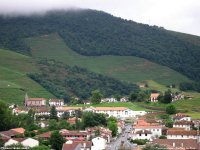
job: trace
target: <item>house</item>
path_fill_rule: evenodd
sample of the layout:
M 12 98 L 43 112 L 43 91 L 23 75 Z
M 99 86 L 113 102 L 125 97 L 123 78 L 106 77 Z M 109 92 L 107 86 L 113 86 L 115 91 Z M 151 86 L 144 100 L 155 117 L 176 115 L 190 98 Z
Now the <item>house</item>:
M 86 128 L 86 130 L 90 136 L 91 137 L 97 137 L 97 136 L 105 139 L 107 143 L 110 143 L 112 138 L 112 131 L 107 128 L 101 127 L 94 127 L 90 128 Z
M 198 147 L 197 140 L 191 139 L 175 139 L 177 140 L 171 139 L 156 139 L 151 143 L 156 144 L 158 144 L 164 146 L 169 149 L 178 150 L 198 150 Z
M 37 116 L 49 116 L 50 114 L 50 108 L 48 107 L 39 107 L 34 109 L 36 117 Z
M 32 138 L 28 138 L 22 141 L 21 142 L 22 145 L 26 147 L 34 147 L 39 146 L 39 141 Z
M 50 139 L 51 135 L 52 132 L 50 131 L 48 132 L 47 132 L 40 134 L 35 137 L 40 138 L 43 140 L 47 140 Z
M 177 129 L 171 128 L 173 129 L 168 129 L 167 133 L 166 136 L 167 134 L 167 139 L 197 139 L 199 131 L 195 130 L 191 130 Z
M 4 144 L 5 147 L 16 144 L 18 144 L 22 141 L 26 139 L 24 138 L 12 138 L 10 139 L 6 142 Z
M 17 144 L 21 144 L 25 147 L 34 147 L 39 146 L 39 141 L 31 138 L 11 138 L 13 139 L 9 139 L 4 145 L 5 147 L 10 145 Z
M 52 106 L 56 106 L 57 107 L 65 105 L 64 104 L 64 100 L 62 99 L 50 99 L 49 101 L 49 105 Z
M 56 108 L 58 117 L 60 117 L 65 113 L 63 112 L 68 111 L 71 117 L 72 116 L 74 115 L 76 110 L 78 110 L 82 111 L 82 107 L 58 107 Z
M 25 100 L 25 104 L 24 102 L 25 107 L 39 107 L 46 106 L 46 99 L 42 98 L 28 98 L 26 99 Z
M 128 108 L 124 107 L 91 107 L 87 108 L 83 111 L 91 111 L 97 113 L 102 113 L 108 115 L 109 117 L 111 116 L 122 119 L 133 117 L 141 116 L 146 114 L 146 112 L 144 111 L 134 111 Z
M 2 137 L 9 138 L 13 138 L 17 136 L 18 135 L 23 135 L 25 131 L 25 129 L 23 128 L 13 128 L 15 129 L 11 129 L 7 131 L 4 131 L 0 132 L 0 136 Z
M 90 136 L 87 131 L 71 131 L 64 129 L 62 130 L 60 130 L 61 135 L 67 139 L 68 140 L 75 140 L 73 139 L 80 140 L 89 140 Z
M 103 98 L 102 100 L 101 98 L 101 103 L 106 102 L 117 102 L 117 99 L 115 98 Z
M 182 128 L 186 130 L 190 130 L 194 127 L 194 123 L 190 121 L 180 120 L 182 121 L 178 121 L 174 122 L 173 127 L 174 128 Z
M 153 102 L 158 102 L 158 98 L 160 94 L 158 93 L 151 93 L 150 97 L 150 101 Z
M 173 118 L 174 121 L 183 121 L 183 120 L 187 121 L 191 121 L 191 117 L 188 115 L 182 113 L 178 113 L 174 115 Z
M 120 102 L 127 102 L 128 100 L 128 98 L 126 97 L 122 97 L 120 100 Z
M 106 140 L 105 139 L 100 137 L 95 137 L 97 138 L 93 138 L 92 141 L 92 146 L 91 150 L 104 150 L 106 147 Z
M 91 150 L 92 144 L 92 142 L 90 141 L 78 141 L 68 140 L 67 142 L 63 144 L 62 149 L 63 150 Z
M 151 141 L 156 138 L 162 135 L 162 129 L 163 127 L 157 123 L 150 123 L 145 120 L 146 119 L 141 118 L 136 121 L 137 122 L 133 124 L 132 129 L 133 129 L 132 132 L 131 138 L 134 139 L 147 139 Z

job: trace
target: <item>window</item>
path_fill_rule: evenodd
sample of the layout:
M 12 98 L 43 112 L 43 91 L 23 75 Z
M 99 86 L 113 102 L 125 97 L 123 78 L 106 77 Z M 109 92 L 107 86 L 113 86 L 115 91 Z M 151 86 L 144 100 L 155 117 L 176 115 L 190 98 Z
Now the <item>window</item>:
M 145 136 L 147 136 L 147 133 L 145 133 Z
M 141 134 L 138 135 L 141 136 Z

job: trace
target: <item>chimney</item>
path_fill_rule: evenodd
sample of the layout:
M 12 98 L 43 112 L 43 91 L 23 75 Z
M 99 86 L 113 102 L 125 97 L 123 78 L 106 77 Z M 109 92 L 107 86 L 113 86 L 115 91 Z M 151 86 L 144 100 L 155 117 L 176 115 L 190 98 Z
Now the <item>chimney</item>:
M 181 147 L 183 147 L 183 143 L 181 143 Z
M 83 147 L 86 148 L 86 143 L 83 143 Z
M 175 143 L 173 141 L 173 147 L 175 147 Z

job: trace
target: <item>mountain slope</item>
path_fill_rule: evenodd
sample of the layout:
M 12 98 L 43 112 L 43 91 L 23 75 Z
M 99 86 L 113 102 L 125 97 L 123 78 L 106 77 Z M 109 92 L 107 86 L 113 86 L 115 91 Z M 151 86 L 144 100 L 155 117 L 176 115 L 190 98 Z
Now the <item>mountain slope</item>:
M 29 57 L 10 51 L 0 49 L 0 99 L 9 103 L 23 104 L 25 93 L 29 93 L 29 96 L 36 97 L 42 97 L 47 98 L 54 97 L 52 94 L 47 91 L 40 85 L 31 79 L 26 75 L 26 73 L 31 72 L 37 72 L 37 69 L 33 60 Z
M 129 82 L 133 83 L 140 82 L 146 80 L 153 80 L 162 84 L 168 85 L 173 84 L 178 84 L 181 82 L 189 82 L 190 80 L 186 77 L 177 72 L 170 69 L 166 67 L 156 64 L 144 59 L 138 57 L 130 56 L 84 56 L 77 53 L 71 50 L 65 43 L 61 37 L 57 34 L 52 34 L 50 35 L 45 35 L 37 37 L 29 38 L 26 39 L 26 43 L 30 46 L 31 50 L 31 56 L 38 58 L 45 58 L 54 59 L 58 61 L 61 61 L 69 65 L 73 66 L 75 65 L 83 67 L 95 72 L 110 76 L 120 80 Z
M 124 20 L 113 16 L 103 12 L 88 10 L 72 11 L 74 10 L 65 12 L 61 11 L 50 12 L 42 16 L 11 17 L 11 18 L 0 17 L 0 47 L 11 49 L 16 51 L 30 54 L 30 49 L 24 42 L 24 38 L 57 32 L 64 40 L 67 45 L 73 50 L 81 54 L 93 56 L 102 55 L 113 55 L 134 56 L 138 56 L 171 68 L 185 75 L 194 80 L 198 81 L 200 78 L 200 46 L 189 41 L 185 38 L 180 38 L 166 30 L 155 26 L 150 26 L 136 23 L 136 22 Z

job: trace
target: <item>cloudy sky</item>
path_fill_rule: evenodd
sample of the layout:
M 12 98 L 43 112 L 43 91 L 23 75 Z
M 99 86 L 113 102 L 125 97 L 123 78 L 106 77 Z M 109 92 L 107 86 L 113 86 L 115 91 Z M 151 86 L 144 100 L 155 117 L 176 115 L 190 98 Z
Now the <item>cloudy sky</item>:
M 9 14 L 27 14 L 44 12 L 48 10 L 57 9 L 66 9 L 74 7 L 87 8 L 101 10 L 109 13 L 116 16 L 142 23 L 153 25 L 161 26 L 167 29 L 177 31 L 188 33 L 200 36 L 200 0 L 0 0 L 0 14 L 8 15 Z

